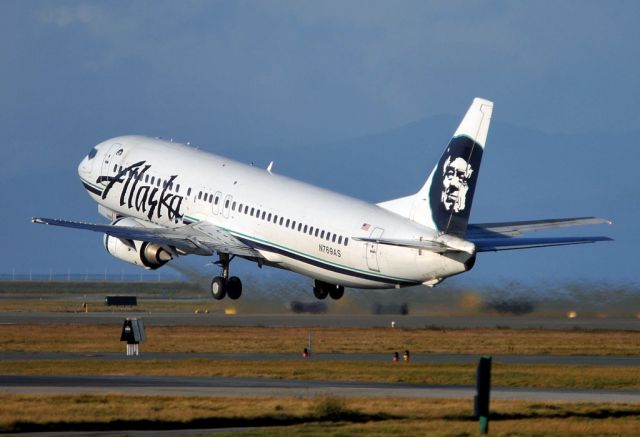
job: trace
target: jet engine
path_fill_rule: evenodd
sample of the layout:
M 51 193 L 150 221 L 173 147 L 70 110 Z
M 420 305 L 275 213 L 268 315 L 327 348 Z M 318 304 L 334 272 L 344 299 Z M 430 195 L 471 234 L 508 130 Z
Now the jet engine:
M 117 258 L 124 261 L 150 270 L 154 270 L 162 266 L 172 259 L 170 250 L 158 244 L 134 240 L 128 240 L 122 239 L 105 234 L 103 240 L 104 246 L 108 253 Z M 130 218 L 122 218 L 113 222 L 112 225 L 117 226 L 139 227 L 142 225 L 135 220 Z

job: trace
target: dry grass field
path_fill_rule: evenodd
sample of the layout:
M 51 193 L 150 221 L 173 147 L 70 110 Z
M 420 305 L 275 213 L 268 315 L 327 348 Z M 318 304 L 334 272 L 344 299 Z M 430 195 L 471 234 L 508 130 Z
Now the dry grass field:
M 0 412 L 0 432 L 26 432 L 75 430 L 88 432 L 93 430 L 180 429 L 252 427 L 239 435 L 294 435 L 317 436 L 360 435 L 405 435 L 470 436 L 478 434 L 478 423 L 470 417 L 472 407 L 470 400 L 436 400 L 305 398 L 245 399 L 133 396 L 65 396 L 1 395 L 0 400 L 3 406 Z M 496 401 L 492 403 L 491 435 L 535 436 L 544 435 L 601 435 L 634 436 L 640 434 L 640 405 L 579 403 Z
M 451 329 L 349 328 L 314 328 L 264 327 L 211 327 L 201 326 L 177 327 L 147 326 L 146 331 L 148 339 L 142 349 L 148 352 L 190 352 L 235 353 L 266 352 L 298 353 L 306 346 L 309 333 L 313 334 L 313 348 L 316 353 L 387 353 L 409 349 L 412 353 L 429 354 L 483 354 L 498 355 L 503 354 L 548 355 L 601 355 L 634 356 L 640 351 L 640 334 L 631 331 L 576 330 L 518 329 Z M 0 351 L 121 352 L 123 347 L 119 340 L 121 326 L 117 325 L 0 325 Z

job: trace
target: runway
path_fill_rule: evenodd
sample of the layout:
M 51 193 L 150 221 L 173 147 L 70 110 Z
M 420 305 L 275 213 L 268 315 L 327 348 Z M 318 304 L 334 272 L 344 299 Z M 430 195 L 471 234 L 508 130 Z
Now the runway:
M 199 314 L 188 312 L 151 313 L 147 312 L 91 312 L 87 313 L 53 312 L 0 312 L 0 324 L 58 324 L 62 323 L 77 324 L 121 324 L 126 317 L 142 317 L 147 326 L 222 326 L 317 327 L 356 328 L 389 327 L 393 321 L 398 328 L 444 328 L 448 329 L 471 328 L 488 328 L 505 327 L 517 329 L 533 328 L 560 329 L 592 329 L 640 331 L 640 319 L 632 318 L 560 318 L 529 316 L 453 316 L 383 315 L 323 314 L 319 315 L 305 314 L 247 314 L 226 315 L 221 313 Z
M 215 361 L 219 360 L 230 361 L 302 361 L 301 354 L 291 353 L 195 353 L 191 352 L 177 353 L 163 352 L 159 353 L 149 352 L 143 352 L 137 357 L 126 357 L 124 352 L 81 353 L 77 352 L 14 352 L 0 351 L 0 361 L 151 361 L 172 361 L 201 359 Z M 532 365 L 560 365 L 634 367 L 640 367 L 640 356 L 631 356 L 627 357 L 615 356 L 575 355 L 493 355 L 493 363 Z M 319 353 L 312 356 L 311 361 L 349 361 L 378 363 L 391 361 L 391 353 L 387 354 L 373 353 L 369 354 L 359 353 Z M 479 355 L 473 354 L 412 354 L 411 363 L 443 363 L 474 364 L 478 363 Z
M 345 397 L 422 398 L 465 398 L 472 399 L 475 393 L 475 388 L 470 386 L 449 386 L 419 385 L 358 382 L 285 380 L 248 378 L 168 377 L 126 376 L 0 376 L 0 392 L 5 393 L 38 394 L 112 394 L 180 396 L 249 397 L 311 397 L 329 395 Z M 491 394 L 492 399 L 541 401 L 606 402 L 640 403 L 640 391 L 515 388 L 494 387 Z

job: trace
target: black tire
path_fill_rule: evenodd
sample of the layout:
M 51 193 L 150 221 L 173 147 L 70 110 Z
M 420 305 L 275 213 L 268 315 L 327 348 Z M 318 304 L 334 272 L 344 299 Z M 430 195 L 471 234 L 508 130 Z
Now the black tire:
M 317 299 L 324 300 L 328 296 L 329 292 L 327 289 L 326 285 L 324 283 L 316 282 L 316 283 L 313 289 L 314 295 Z
M 240 299 L 242 292 L 242 283 L 239 278 L 234 276 L 229 278 L 227 285 L 227 295 L 230 299 L 235 300 Z
M 218 276 L 213 278 L 211 285 L 211 294 L 214 299 L 219 300 L 223 300 L 227 292 L 227 285 L 225 279 L 222 277 Z
M 329 293 L 330 297 L 334 300 L 338 300 L 342 298 L 344 294 L 344 288 L 345 287 L 336 285 L 337 286 L 331 286 L 329 289 Z

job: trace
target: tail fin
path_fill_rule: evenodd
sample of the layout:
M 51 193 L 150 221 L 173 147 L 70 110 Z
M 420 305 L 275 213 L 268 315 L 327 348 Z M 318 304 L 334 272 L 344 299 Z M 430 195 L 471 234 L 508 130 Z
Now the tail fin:
M 413 196 L 382 203 L 380 206 L 406 216 L 412 220 L 433 228 L 440 232 L 464 238 L 468 222 L 482 157 L 488 133 L 493 106 L 493 102 L 479 98 L 475 98 L 435 167 L 423 187 Z

